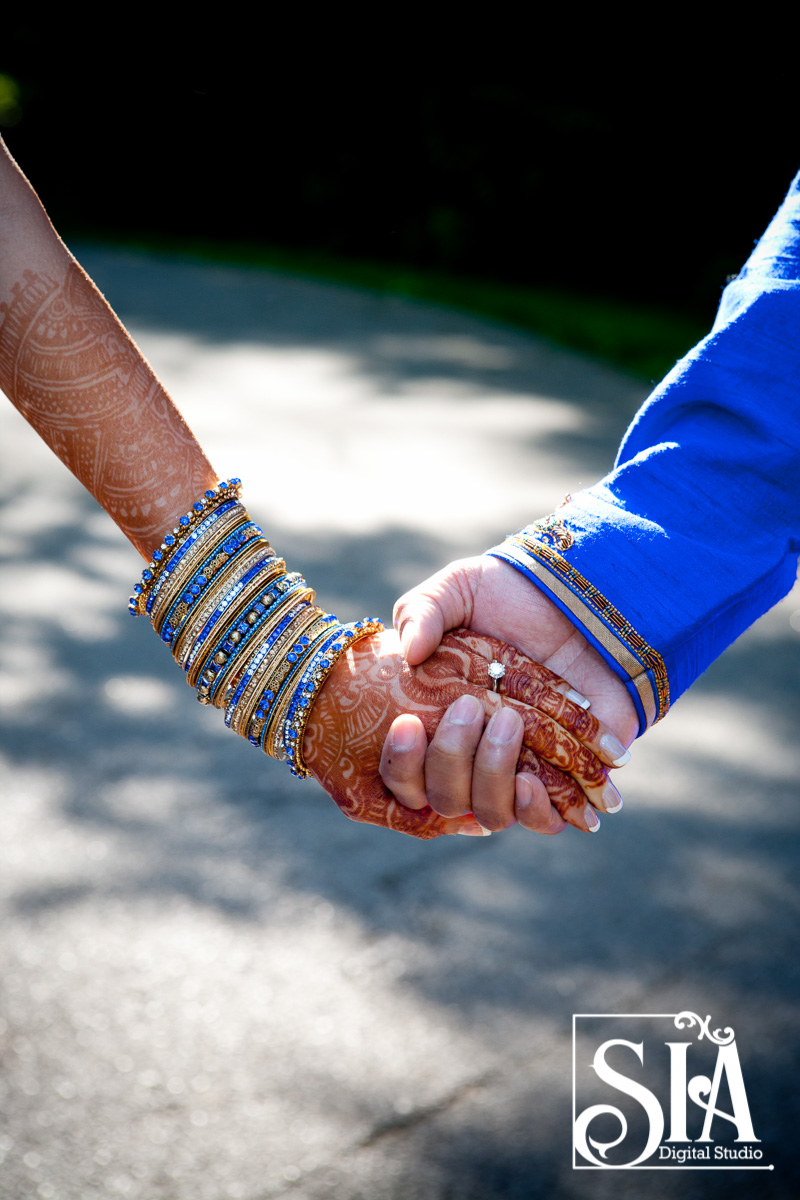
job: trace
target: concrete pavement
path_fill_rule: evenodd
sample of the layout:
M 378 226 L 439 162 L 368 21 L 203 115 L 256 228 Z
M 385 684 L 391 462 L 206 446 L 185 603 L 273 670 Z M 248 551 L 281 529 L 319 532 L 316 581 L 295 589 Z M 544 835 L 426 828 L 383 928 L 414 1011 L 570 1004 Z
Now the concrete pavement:
M 200 709 L 146 624 L 129 619 L 125 603 L 140 564 L 109 521 L 8 405 L 1 406 L 0 563 L 0 790 L 5 827 L 0 843 L 0 1199 L 5 1200 L 259 1200 L 287 1195 L 305 1200 L 536 1200 L 540 1197 L 785 1197 L 797 1195 L 798 899 L 800 593 L 788 598 L 744 636 L 640 744 L 619 780 L 627 806 L 594 836 L 453 838 L 426 844 L 345 821 L 315 783 L 300 784 L 226 733 L 218 713 Z M 345 617 L 376 611 L 389 618 L 394 596 L 455 556 L 478 551 L 604 471 L 644 388 L 604 367 L 502 327 L 429 306 L 274 274 L 77 247 L 78 255 L 132 330 L 220 471 L 244 478 L 248 506 L 276 545 L 317 587 L 321 602 Z M 734 1028 L 756 1134 L 774 1172 L 572 1170 L 572 1013 L 676 1013 L 687 1009 Z

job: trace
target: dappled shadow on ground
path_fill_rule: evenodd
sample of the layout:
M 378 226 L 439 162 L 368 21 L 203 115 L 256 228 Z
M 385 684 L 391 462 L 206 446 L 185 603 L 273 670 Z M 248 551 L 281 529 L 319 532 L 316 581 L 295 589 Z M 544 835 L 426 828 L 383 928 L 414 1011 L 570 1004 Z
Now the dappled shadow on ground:
M 96 606 L 97 637 L 87 627 L 67 628 L 57 612 L 29 614 L 6 593 L 5 695 L 15 695 L 34 654 L 37 667 L 27 705 L 6 704 L 2 749 L 8 834 L 17 850 L 5 878 L 7 920 L 22 930 L 119 903 L 132 913 L 184 907 L 268 938 L 322 902 L 360 931 L 347 968 L 357 982 L 382 978 L 457 1028 L 500 1041 L 499 1061 L 485 1082 L 354 1153 L 369 1196 L 545 1196 L 557 1182 L 565 1195 L 583 1194 L 562 1176 L 568 1142 L 563 1128 L 543 1140 L 540 1068 L 535 1054 L 509 1077 L 503 1072 L 510 1047 L 534 1023 L 533 1043 L 543 1048 L 564 1039 L 541 1015 L 569 1011 L 632 1011 L 678 983 L 683 996 L 710 995 L 735 1012 L 791 1012 L 797 991 L 797 765 L 789 700 L 800 656 L 798 640 L 788 624 L 781 637 L 743 639 L 699 685 L 700 704 L 727 704 L 732 738 L 747 737 L 748 706 L 730 706 L 738 681 L 768 678 L 772 695 L 755 688 L 748 702 L 767 709 L 772 731 L 765 761 L 728 762 L 695 731 L 682 755 L 679 737 L 638 747 L 638 772 L 623 815 L 605 821 L 597 839 L 570 833 L 552 842 L 514 832 L 478 846 L 465 839 L 445 839 L 431 845 L 346 823 L 314 784 L 298 785 L 281 768 L 238 744 L 169 671 L 165 653 L 145 625 L 108 611 L 117 571 L 104 569 L 104 534 L 92 543 L 89 501 L 55 541 L 47 531 L 29 535 L 18 566 L 48 563 L 51 581 L 67 592 L 79 573 Z M 796 1053 L 799 1030 L 783 1015 L 781 1033 L 747 1062 L 749 1087 L 778 1145 L 794 1120 L 785 1057 Z M 437 545 L 426 547 L 410 531 L 394 530 L 368 544 L 372 606 L 387 610 L 381 553 L 436 558 Z M 321 578 L 365 552 L 342 539 L 323 552 L 313 544 L 303 565 Z M 694 787 L 695 798 L 671 812 L 669 788 Z M 563 1115 L 568 1075 L 550 1085 L 550 1098 Z M 665 1175 L 646 1194 L 671 1196 L 677 1184 Z M 685 1191 L 681 1195 L 722 1195 L 717 1181 Z M 349 584 L 362 596 L 367 572 L 353 571 Z M 398 1174 L 377 1187 L 387 1155 Z M 350 1177 L 335 1194 L 356 1195 Z
M 352 372 L 370 380 L 373 398 L 414 396 L 419 386 L 433 380 L 447 383 L 462 404 L 486 402 L 488 394 L 529 397 L 545 395 L 579 410 L 581 421 L 570 433 L 553 433 L 570 451 L 598 456 L 598 467 L 604 471 L 628 422 L 647 392 L 641 383 L 575 352 L 561 351 L 528 334 L 445 308 L 378 293 L 256 269 L 252 271 L 79 245 L 73 248 L 126 323 L 164 337 L 172 333 L 188 336 L 200 346 L 260 346 L 286 352 L 313 347 L 317 352 L 333 351 L 351 364 Z M 152 284 L 154 266 L 160 283 L 155 293 Z M 550 448 L 538 442 L 539 451 Z
M 432 1200 L 584 1195 L 711 1196 L 726 1194 L 727 1177 L 572 1175 L 569 1145 L 569 1021 L 571 1012 L 696 1010 L 736 1024 L 758 1133 L 780 1167 L 768 1194 L 792 1195 L 795 1168 L 786 1154 L 797 1116 L 793 1075 L 800 1039 L 796 1013 L 798 755 L 795 712 L 800 642 L 784 611 L 737 642 L 637 750 L 621 784 L 628 807 L 592 838 L 571 832 L 549 841 L 515 831 L 480 842 L 455 838 L 427 844 L 346 822 L 314 783 L 302 784 L 227 733 L 218 714 L 199 709 L 148 627 L 125 613 L 125 597 L 138 565 L 90 500 L 17 457 L 0 491 L 0 693 L 5 831 L 0 857 L 6 943 L 1 990 L 9 1083 L 0 1099 L 20 1154 L 3 1196 L 30 1191 L 25 1155 L 56 1154 L 55 1176 L 94 1179 L 91 1155 L 127 1156 L 128 1194 L 166 1197 L 296 1195 Z M 128 316 L 220 346 L 248 342 L 334 348 L 376 407 L 423 379 L 447 380 L 472 398 L 507 391 L 535 409 L 539 347 L 520 336 L 414 305 L 338 290 L 324 305 L 311 284 L 218 270 L 213 298 L 185 288 L 187 268 L 164 266 L 157 291 L 127 262 Z M 475 530 L 375 518 L 367 529 L 298 528 L 279 510 L 269 533 L 342 616 L 389 612 L 396 593 L 442 565 L 455 546 L 475 548 Z M 609 415 L 625 405 L 617 376 L 544 356 L 541 392 L 566 406 L 518 451 L 537 469 L 573 454 L 587 473 L 615 440 Z M 76 1127 L 88 1138 L 87 1164 L 76 1166 L 65 1149 Z

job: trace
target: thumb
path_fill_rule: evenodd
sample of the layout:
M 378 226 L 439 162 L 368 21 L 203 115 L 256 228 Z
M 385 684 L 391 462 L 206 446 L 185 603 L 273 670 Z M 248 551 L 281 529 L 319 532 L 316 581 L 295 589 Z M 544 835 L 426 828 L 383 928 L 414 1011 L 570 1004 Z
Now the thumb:
M 469 589 L 464 587 L 463 572 L 453 564 L 402 596 L 394 605 L 393 622 L 401 641 L 404 656 L 409 665 L 414 666 L 423 662 L 437 649 L 445 632 L 467 622 L 469 614 L 465 596 L 470 594 Z
M 406 602 L 400 601 L 395 608 L 394 624 L 401 641 L 404 658 L 412 666 L 422 663 L 436 650 L 440 643 L 445 630 L 443 614 L 436 600 L 425 595 L 412 595 Z

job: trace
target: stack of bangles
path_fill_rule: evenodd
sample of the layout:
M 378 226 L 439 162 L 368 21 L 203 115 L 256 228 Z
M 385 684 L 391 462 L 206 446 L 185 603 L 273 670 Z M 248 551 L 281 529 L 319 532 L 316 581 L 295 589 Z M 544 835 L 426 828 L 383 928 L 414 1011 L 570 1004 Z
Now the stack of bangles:
M 294 776 L 308 776 L 302 750 L 305 728 L 316 697 L 338 658 L 356 641 L 385 628 L 380 620 L 371 618 L 345 625 L 313 604 L 315 593 L 298 573 L 289 572 L 239 501 L 240 479 L 230 479 L 209 490 L 163 539 L 130 598 L 129 610 L 135 617 L 145 613 L 184 671 L 201 704 L 223 708 L 226 725 L 273 758 L 287 761 Z

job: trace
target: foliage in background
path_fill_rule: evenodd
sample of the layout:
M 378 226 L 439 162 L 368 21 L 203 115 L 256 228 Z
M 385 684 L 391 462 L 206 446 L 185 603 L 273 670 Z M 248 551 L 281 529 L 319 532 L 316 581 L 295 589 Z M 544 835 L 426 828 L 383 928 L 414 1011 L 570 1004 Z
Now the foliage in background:
M 89 55 L 66 16 L 61 36 L 51 20 L 44 35 L 30 17 L 13 17 L 2 41 L 0 120 L 4 135 L 64 235 L 217 249 L 212 253 L 450 304 L 534 331 L 655 380 L 710 327 L 725 278 L 739 269 L 779 202 L 796 168 L 795 99 L 790 75 L 749 68 L 747 101 L 734 114 L 721 103 L 720 80 L 707 71 L 693 73 L 691 89 L 677 83 L 677 58 L 663 78 L 645 63 L 637 81 L 629 62 L 614 87 L 605 58 L 599 83 L 557 71 L 555 83 L 541 71 L 488 70 L 476 61 L 453 79 L 435 54 L 425 71 L 411 57 L 398 74 L 378 56 L 347 68 L 326 44 L 270 53 L 248 70 L 242 32 L 224 24 L 199 38 L 197 52 L 186 53 L 186 22 L 166 13 L 157 38 L 145 38 L 134 54 Z
M 434 271 L 253 244 L 164 239 L 124 239 L 132 249 L 275 270 L 440 304 L 527 330 L 563 346 L 587 353 L 654 384 L 708 331 L 701 321 L 649 306 L 636 306 L 609 299 L 571 294 L 553 289 L 536 289 Z

